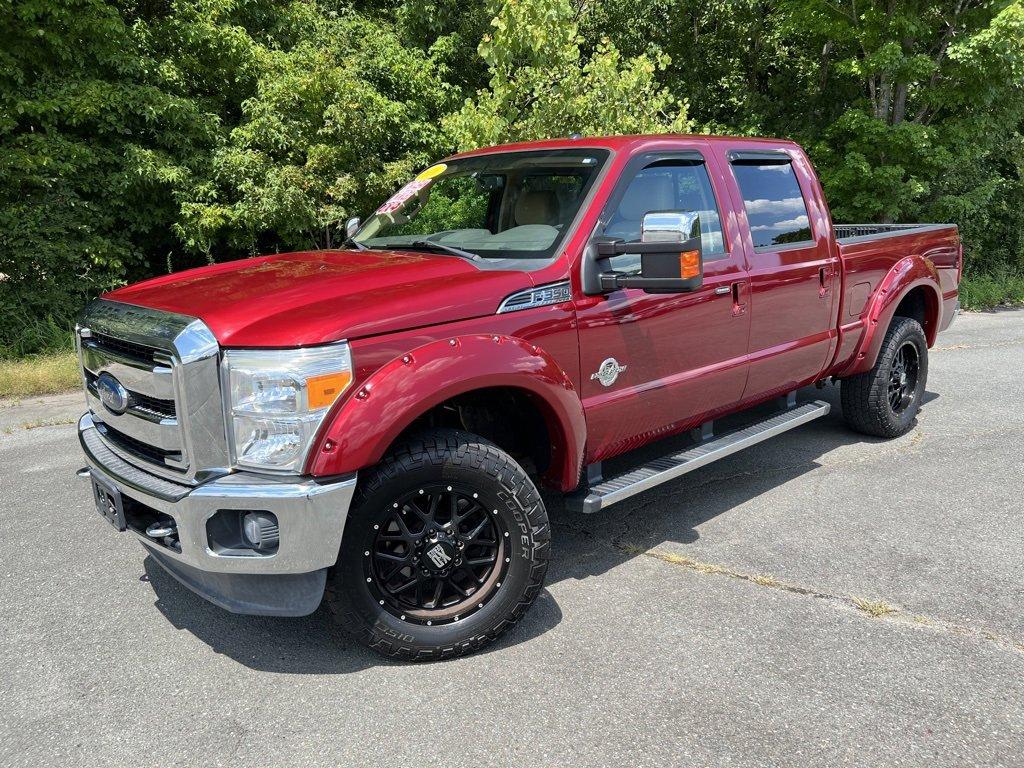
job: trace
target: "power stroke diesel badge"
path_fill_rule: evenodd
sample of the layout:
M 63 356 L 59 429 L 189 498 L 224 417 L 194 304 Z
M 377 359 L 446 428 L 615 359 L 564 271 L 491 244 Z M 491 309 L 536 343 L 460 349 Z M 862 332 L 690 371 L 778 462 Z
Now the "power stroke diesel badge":
M 615 358 L 607 358 L 601 364 L 597 372 L 592 374 L 590 379 L 599 381 L 603 386 L 608 387 L 612 385 L 617 379 L 619 374 L 626 370 L 627 366 L 619 364 Z

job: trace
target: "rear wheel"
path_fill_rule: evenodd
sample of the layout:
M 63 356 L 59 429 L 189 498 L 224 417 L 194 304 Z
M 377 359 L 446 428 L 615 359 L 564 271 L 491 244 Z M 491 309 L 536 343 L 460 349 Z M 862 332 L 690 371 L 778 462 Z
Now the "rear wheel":
M 920 407 L 927 380 L 928 362 L 926 337 L 919 323 L 914 319 L 896 316 L 886 334 L 875 366 L 869 371 L 843 380 L 841 384 L 841 397 L 843 416 L 853 429 L 866 434 L 889 438 L 898 437 L 911 429 Z
M 517 622 L 540 592 L 547 564 L 550 533 L 546 512 L 534 484 L 520 466 L 499 448 L 469 433 L 447 429 L 429 431 L 400 446 L 361 479 L 356 501 L 347 521 L 338 563 L 331 575 L 325 599 L 335 619 L 362 642 L 385 655 L 410 660 L 440 659 L 473 651 L 489 643 Z

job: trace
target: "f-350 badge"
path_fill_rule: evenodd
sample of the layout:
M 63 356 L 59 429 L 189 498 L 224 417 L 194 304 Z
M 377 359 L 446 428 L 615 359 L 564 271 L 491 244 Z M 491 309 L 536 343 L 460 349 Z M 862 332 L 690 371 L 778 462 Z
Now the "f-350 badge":
M 615 358 L 607 358 L 601 364 L 597 372 L 591 375 L 591 380 L 596 380 L 606 387 L 610 387 L 617 379 L 619 374 L 626 370 L 627 366 L 619 364 Z

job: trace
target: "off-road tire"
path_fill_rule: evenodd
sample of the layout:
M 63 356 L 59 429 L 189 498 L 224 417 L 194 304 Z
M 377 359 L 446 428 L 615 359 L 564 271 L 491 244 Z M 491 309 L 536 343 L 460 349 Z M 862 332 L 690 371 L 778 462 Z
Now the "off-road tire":
M 335 622 L 366 646 L 388 657 L 411 661 L 439 660 L 464 655 L 483 648 L 517 623 L 541 592 L 549 558 L 550 530 L 547 514 L 537 489 L 522 467 L 508 454 L 475 434 L 453 429 L 431 429 L 393 448 L 377 466 L 361 474 L 346 526 L 337 564 L 329 574 L 324 600 Z M 431 626 L 405 621 L 380 603 L 366 577 L 366 532 L 387 519 L 394 500 L 424 484 L 441 482 L 476 488 L 500 526 L 509 533 L 502 580 L 484 607 L 454 622 Z
M 851 428 L 864 434 L 886 438 L 895 438 L 907 433 L 914 425 L 926 387 L 928 367 L 927 341 L 921 325 L 912 318 L 897 316 L 893 320 L 885 335 L 876 363 L 872 370 L 841 380 L 841 400 L 843 416 Z M 901 411 L 895 409 L 889 399 L 890 377 L 900 349 L 909 344 L 916 348 L 918 364 L 916 383 L 910 403 Z

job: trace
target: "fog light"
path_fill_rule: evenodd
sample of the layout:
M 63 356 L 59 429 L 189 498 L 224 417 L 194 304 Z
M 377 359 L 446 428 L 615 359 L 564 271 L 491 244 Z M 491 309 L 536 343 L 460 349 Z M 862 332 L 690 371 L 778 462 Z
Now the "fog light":
M 247 544 L 257 551 L 266 552 L 276 550 L 279 544 L 280 536 L 278 520 L 274 514 L 262 511 L 249 512 L 244 515 L 242 522 L 243 535 Z

